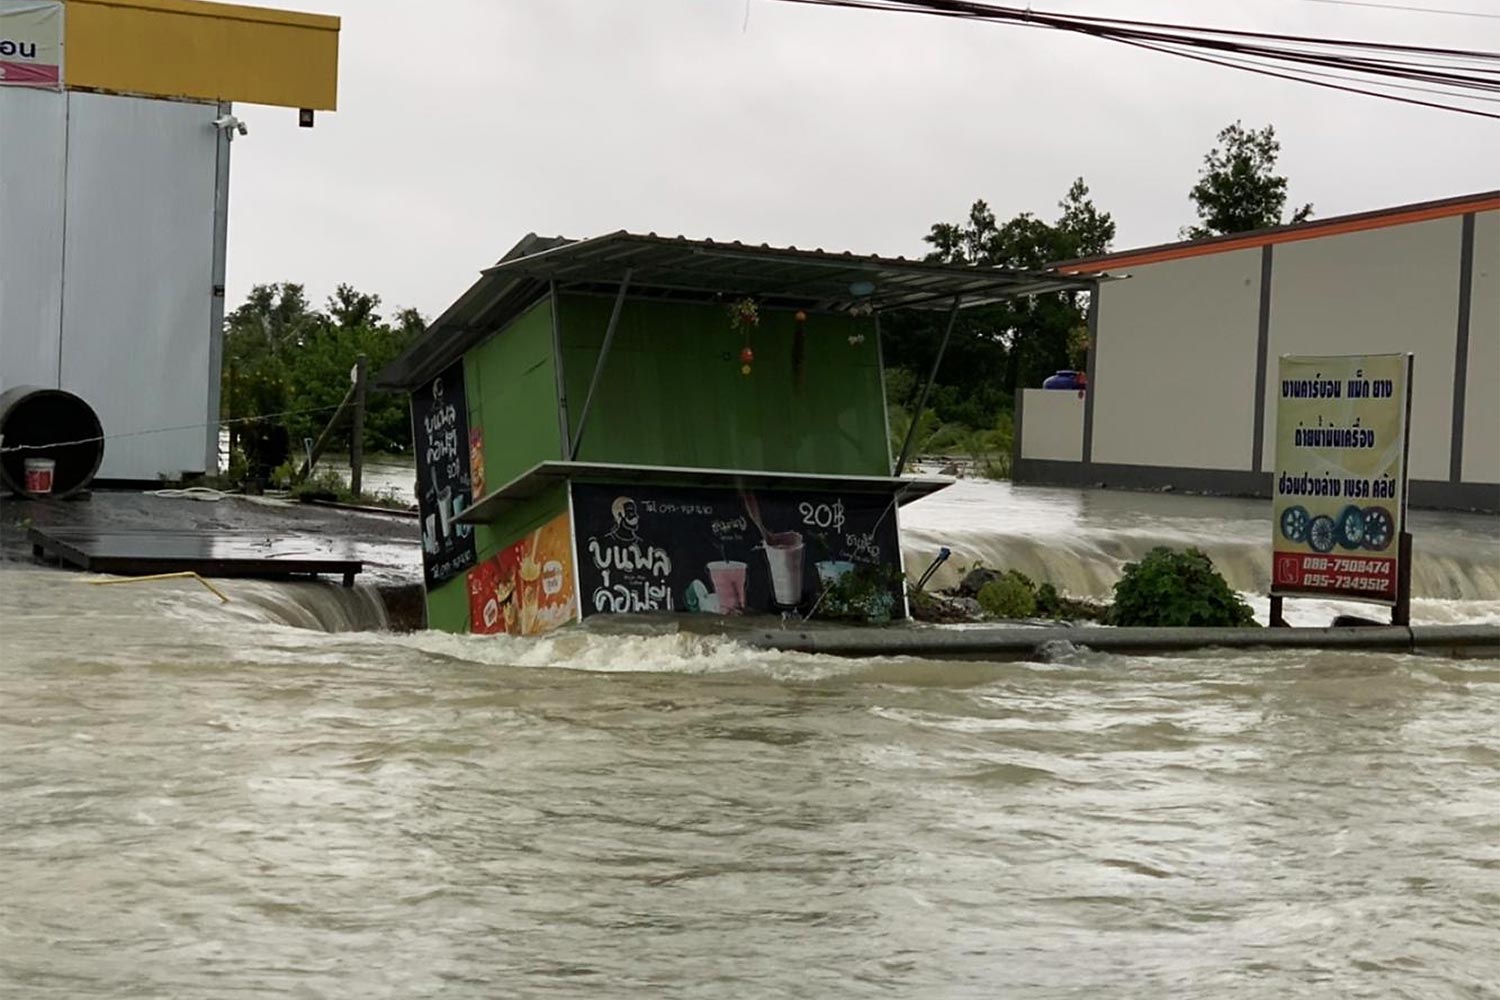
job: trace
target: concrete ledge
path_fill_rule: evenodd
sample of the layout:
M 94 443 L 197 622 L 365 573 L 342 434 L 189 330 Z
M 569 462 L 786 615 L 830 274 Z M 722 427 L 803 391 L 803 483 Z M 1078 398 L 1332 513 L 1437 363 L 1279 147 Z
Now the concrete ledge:
M 751 632 L 735 638 L 757 648 L 852 657 L 902 655 L 954 659 L 1025 659 L 1033 656 L 1045 645 L 1059 641 L 1103 651 L 1127 653 L 1177 652 L 1210 648 L 1246 649 L 1251 648 L 1339 649 L 1397 652 L 1432 652 L 1454 655 L 1500 656 L 1500 625 L 1458 625 L 1448 626 L 1333 628 L 1122 628 L 1088 627 L 1041 628 L 1027 627 L 965 628 L 842 628 Z
M 1011 475 L 1015 484 L 1092 488 L 1100 487 L 1139 491 L 1158 491 L 1168 487 L 1178 492 L 1270 499 L 1273 473 L 1241 470 L 1225 470 L 1065 461 L 1035 458 L 1015 458 Z M 1473 482 L 1446 482 L 1413 479 L 1410 483 L 1410 503 L 1415 508 L 1491 512 L 1500 511 L 1500 484 Z

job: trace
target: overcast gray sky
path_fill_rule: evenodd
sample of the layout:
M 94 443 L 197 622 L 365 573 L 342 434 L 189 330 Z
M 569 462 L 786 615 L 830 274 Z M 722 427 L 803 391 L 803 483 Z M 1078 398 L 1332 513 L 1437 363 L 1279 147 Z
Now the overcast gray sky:
M 975 198 L 984 197 L 1002 219 L 1026 209 L 1049 219 L 1074 176 L 1082 175 L 1118 224 L 1117 249 L 1169 240 L 1194 216 L 1187 194 L 1218 129 L 1234 119 L 1276 125 L 1293 202 L 1312 201 L 1320 217 L 1500 187 L 1500 123 L 1253 76 L 1059 32 L 747 0 L 282 0 L 280 5 L 342 16 L 339 110 L 300 130 L 292 109 L 238 107 L 252 131 L 234 145 L 229 268 L 231 308 L 255 282 L 301 281 L 318 303 L 341 281 L 381 295 L 387 307 L 416 306 L 431 318 L 525 232 L 582 237 L 619 229 L 906 255 L 920 254 L 931 223 L 962 218 Z M 1037 8 L 1500 50 L 1500 20 L 1380 10 L 1299 0 L 1043 0 Z M 1419 6 L 1494 12 L 1494 0 L 1407 0 Z

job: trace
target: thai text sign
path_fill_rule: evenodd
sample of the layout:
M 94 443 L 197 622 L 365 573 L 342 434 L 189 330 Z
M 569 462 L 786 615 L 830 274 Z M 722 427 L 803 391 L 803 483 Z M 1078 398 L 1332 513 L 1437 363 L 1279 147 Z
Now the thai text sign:
M 826 591 L 852 572 L 882 570 L 887 592 L 871 595 L 869 612 L 897 618 L 905 614 L 895 502 L 891 494 L 793 489 L 740 490 L 716 487 L 573 484 L 573 496 L 582 614 L 658 611 L 685 611 L 726 615 L 812 610 Z
M 456 362 L 432 381 L 411 393 L 411 410 L 417 482 L 416 489 L 422 532 L 424 578 L 429 587 L 442 583 L 475 564 L 476 554 L 472 527 L 454 520 L 473 500 L 467 406 L 462 362 Z
M 17 86 L 56 89 L 60 87 L 63 44 L 63 3 L 38 0 L 0 0 L 0 86 Z
M 1272 594 L 1334 596 L 1394 605 L 1398 596 L 1400 535 L 1404 528 L 1411 355 L 1402 354 L 1335 357 L 1281 357 L 1279 369 L 1275 466 L 1273 488 L 1273 545 Z

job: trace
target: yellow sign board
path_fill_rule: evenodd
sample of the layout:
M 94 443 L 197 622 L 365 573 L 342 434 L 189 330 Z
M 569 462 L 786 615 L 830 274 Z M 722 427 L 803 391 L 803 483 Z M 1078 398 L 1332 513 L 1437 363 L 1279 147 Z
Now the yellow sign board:
M 1327 357 L 1281 356 L 1279 370 L 1273 509 L 1272 596 L 1336 596 L 1395 606 L 1400 588 L 1399 542 L 1405 521 L 1411 354 Z
M 66 60 L 65 83 L 68 88 L 160 97 L 232 102 L 324 110 L 336 109 L 340 19 L 333 16 L 196 0 L 69 0 L 65 36 Z
M 13 86 L 60 89 L 63 46 L 64 5 L 56 0 L 0 0 L 0 86 Z

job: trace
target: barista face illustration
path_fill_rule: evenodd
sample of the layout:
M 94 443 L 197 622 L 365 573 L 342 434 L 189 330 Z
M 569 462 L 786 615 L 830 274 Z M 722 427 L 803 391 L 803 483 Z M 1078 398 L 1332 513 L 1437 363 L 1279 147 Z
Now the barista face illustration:
M 620 542 L 630 543 L 638 540 L 639 517 L 636 503 L 633 499 L 621 496 L 614 500 L 611 509 L 614 520 L 614 526 L 608 536 Z

